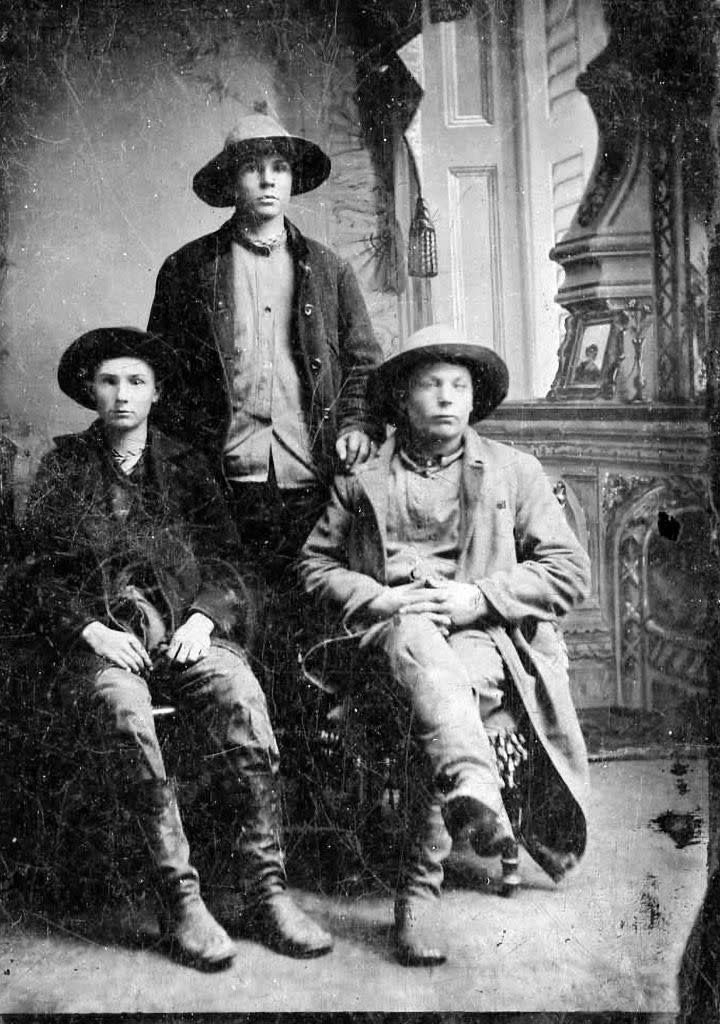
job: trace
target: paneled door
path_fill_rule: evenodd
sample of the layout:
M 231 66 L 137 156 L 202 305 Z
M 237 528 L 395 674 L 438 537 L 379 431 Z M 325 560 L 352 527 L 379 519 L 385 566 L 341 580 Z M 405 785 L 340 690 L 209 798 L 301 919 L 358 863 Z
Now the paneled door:
M 531 363 L 527 349 L 527 292 L 522 272 L 528 257 L 523 255 L 522 228 L 523 194 L 518 186 L 516 131 L 516 75 L 514 71 L 511 28 L 506 17 L 492 12 L 501 5 L 476 0 L 474 7 L 462 20 L 431 25 L 426 12 L 422 43 L 424 90 L 416 152 L 419 162 L 423 195 L 437 227 L 439 274 L 432 282 L 432 319 L 454 323 L 457 328 L 481 340 L 505 358 L 511 371 L 511 394 L 520 397 L 528 394 Z

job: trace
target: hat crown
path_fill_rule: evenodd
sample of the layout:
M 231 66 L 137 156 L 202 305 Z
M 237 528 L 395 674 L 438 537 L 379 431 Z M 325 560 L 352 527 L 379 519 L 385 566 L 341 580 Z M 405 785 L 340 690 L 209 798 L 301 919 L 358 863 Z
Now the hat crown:
M 453 345 L 464 345 L 481 347 L 479 343 L 470 340 L 453 326 L 444 324 L 432 324 L 416 331 L 402 341 L 396 355 L 403 355 L 411 353 L 416 350 L 434 346 L 443 347 Z
M 225 141 L 226 148 L 242 144 L 249 141 L 276 138 L 280 137 L 290 139 L 290 133 L 271 117 L 263 114 L 250 114 L 241 119 L 229 132 Z
M 87 387 L 100 364 L 106 360 L 125 357 L 140 359 L 147 363 L 158 377 L 168 380 L 178 371 L 179 365 L 176 351 L 159 336 L 133 327 L 119 326 L 98 328 L 85 333 L 75 340 L 65 351 L 61 357 L 58 368 L 58 383 L 61 390 L 72 399 L 87 408 L 95 409 L 95 401 Z

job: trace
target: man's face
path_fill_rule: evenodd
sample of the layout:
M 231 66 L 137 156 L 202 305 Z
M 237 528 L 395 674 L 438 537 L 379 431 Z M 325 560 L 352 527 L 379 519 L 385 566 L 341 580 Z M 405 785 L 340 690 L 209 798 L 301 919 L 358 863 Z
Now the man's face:
M 272 151 L 268 153 L 251 154 L 243 159 L 238 169 L 236 183 L 236 208 L 240 214 L 257 222 L 271 220 L 283 216 L 287 209 L 290 199 L 292 187 L 292 170 L 288 159 L 278 152 Z
M 92 387 L 98 414 L 104 424 L 116 430 L 127 431 L 139 426 L 146 422 L 152 406 L 158 395 L 153 369 L 143 360 L 132 357 L 118 357 L 100 362 L 95 372 Z
M 411 374 L 403 407 L 411 430 L 421 438 L 437 442 L 451 442 L 459 439 L 467 427 L 473 404 L 473 383 L 470 371 L 465 366 L 439 361 L 420 365 Z

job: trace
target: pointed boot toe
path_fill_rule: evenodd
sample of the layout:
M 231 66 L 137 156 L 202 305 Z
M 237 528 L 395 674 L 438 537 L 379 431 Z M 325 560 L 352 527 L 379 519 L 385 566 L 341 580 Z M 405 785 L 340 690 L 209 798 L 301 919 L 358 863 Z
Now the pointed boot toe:
M 514 837 L 500 816 L 493 810 L 474 798 L 462 796 L 447 802 L 443 812 L 447 828 L 454 841 L 459 843 L 468 842 L 479 856 L 490 857 L 502 855 L 514 844 Z
M 439 899 L 408 899 L 397 902 L 395 908 L 395 930 L 396 956 L 399 962 L 405 966 L 428 967 L 444 963 L 447 958 L 446 942 L 439 922 Z
M 220 971 L 230 966 L 236 954 L 235 944 L 225 930 L 214 918 L 198 894 L 181 900 L 169 909 L 163 912 L 160 919 L 162 939 L 169 948 L 171 956 L 179 962 L 203 971 Z
M 311 958 L 325 955 L 333 949 L 333 941 L 332 936 L 300 909 L 287 891 L 265 897 L 251 917 L 250 926 L 252 933 L 271 949 L 294 958 Z

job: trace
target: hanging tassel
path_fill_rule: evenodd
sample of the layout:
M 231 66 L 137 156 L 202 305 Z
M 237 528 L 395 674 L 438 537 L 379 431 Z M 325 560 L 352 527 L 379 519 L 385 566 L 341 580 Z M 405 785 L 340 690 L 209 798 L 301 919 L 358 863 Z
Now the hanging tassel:
M 427 278 L 437 276 L 438 272 L 436 232 L 428 210 L 420 194 L 417 199 L 415 211 L 409 230 L 408 275 L 416 277 Z

